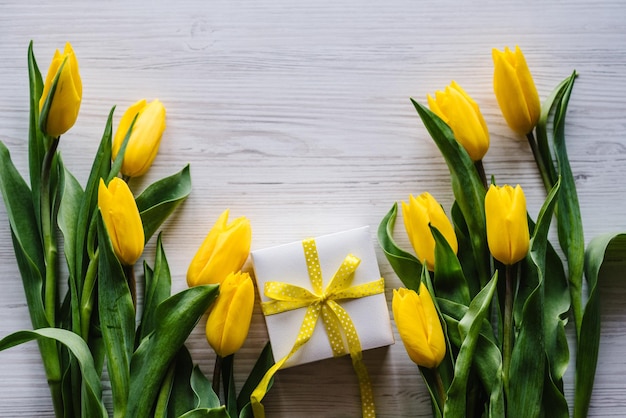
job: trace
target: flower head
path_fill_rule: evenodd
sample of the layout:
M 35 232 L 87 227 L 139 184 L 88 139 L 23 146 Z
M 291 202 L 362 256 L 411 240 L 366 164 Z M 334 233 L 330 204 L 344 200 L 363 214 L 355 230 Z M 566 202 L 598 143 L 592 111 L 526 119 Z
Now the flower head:
M 491 185 L 488 190 L 485 199 L 486 223 L 488 244 L 490 251 L 495 259 L 507 265 L 512 265 L 525 257 L 529 249 L 529 234 L 525 196 L 522 188 L 518 185 L 514 188 L 508 185 L 501 187 Z
M 512 130 L 520 134 L 527 134 L 531 132 L 537 123 L 540 115 L 540 100 L 531 74 L 522 51 L 517 45 L 512 52 L 507 46 L 503 52 L 493 48 L 492 53 L 494 64 L 494 74 L 493 81 L 494 91 L 500 108 L 507 123 Z
M 221 215 L 206 237 L 190 264 L 187 274 L 187 282 L 190 287 L 203 284 L 217 284 L 222 282 L 229 274 L 240 270 L 248 257 L 251 243 L 251 228 L 249 220 L 244 217 L 240 217 L 228 224 L 229 211 L 225 210 Z
M 69 41 L 65 46 L 63 54 L 57 49 L 48 70 L 39 104 L 40 118 L 40 125 L 42 132 L 52 137 L 59 137 L 73 126 L 77 118 L 82 98 L 82 81 L 79 73 L 78 62 Z
M 206 327 L 206 334 L 208 342 L 219 356 L 225 357 L 238 351 L 244 343 L 248 333 L 254 305 L 254 286 L 248 273 L 237 272 L 229 274 L 220 286 L 220 293 L 208 316 Z
M 444 91 L 437 91 L 434 98 L 429 94 L 427 97 L 430 109 L 445 122 L 449 125 L 453 132 L 456 139 L 465 149 L 472 160 L 477 161 L 482 160 L 489 147 L 489 134 L 486 123 L 478 106 L 474 100 L 453 80 L 450 85 L 446 87 Z
M 435 227 L 446 239 L 452 250 L 456 253 L 458 249 L 458 244 L 454 229 L 451 223 L 445 214 L 440 204 L 427 192 L 420 194 L 417 198 L 410 195 L 408 203 L 402 201 L 402 209 L 405 228 L 418 259 L 423 263 L 425 262 L 429 270 L 434 270 L 435 260 L 435 241 L 429 225 Z
M 166 127 L 165 118 L 166 113 L 165 108 L 159 100 L 154 100 L 149 103 L 142 99 L 129 107 L 122 117 L 115 135 L 112 148 L 112 156 L 115 160 L 134 119 L 135 121 L 126 148 L 121 169 L 122 174 L 129 177 L 137 177 L 147 173 L 158 152 L 162 135 Z
M 141 218 L 134 198 L 127 184 L 121 179 L 116 177 L 112 179 L 107 187 L 101 178 L 98 191 L 98 205 L 115 253 L 122 264 L 127 265 L 133 265 L 141 255 L 144 249 L 145 239 Z
M 421 282 L 419 294 L 412 290 L 402 288 L 393 291 L 392 308 L 395 322 L 406 350 L 411 360 L 418 365 L 429 368 L 437 367 L 445 357 L 446 346 L 442 328 L 437 312 L 431 297 L 425 285 Z

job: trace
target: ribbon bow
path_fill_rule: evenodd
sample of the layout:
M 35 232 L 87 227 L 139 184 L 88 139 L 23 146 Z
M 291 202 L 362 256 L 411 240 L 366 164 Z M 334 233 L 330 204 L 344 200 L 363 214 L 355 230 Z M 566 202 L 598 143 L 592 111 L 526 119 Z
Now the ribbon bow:
M 323 279 L 315 239 L 307 239 L 302 242 L 309 276 L 313 291 L 292 284 L 280 282 L 266 282 L 264 291 L 265 295 L 273 300 L 261 304 L 264 315 L 271 315 L 291 310 L 308 307 L 295 343 L 289 353 L 269 369 L 251 396 L 251 402 L 255 418 L 263 418 L 265 414 L 261 401 L 265 395 L 271 378 L 284 364 L 294 354 L 312 337 L 317 320 L 321 314 L 334 356 L 340 356 L 349 353 L 359 381 L 363 417 L 375 417 L 373 394 L 368 373 L 362 360 L 361 346 L 355 326 L 346 310 L 338 304 L 336 300 L 360 298 L 384 292 L 384 283 L 383 279 L 351 287 L 353 274 L 360 263 L 360 259 L 351 254 L 346 257 L 326 288 L 323 290 Z M 347 342 L 348 350 L 346 351 L 345 342 Z

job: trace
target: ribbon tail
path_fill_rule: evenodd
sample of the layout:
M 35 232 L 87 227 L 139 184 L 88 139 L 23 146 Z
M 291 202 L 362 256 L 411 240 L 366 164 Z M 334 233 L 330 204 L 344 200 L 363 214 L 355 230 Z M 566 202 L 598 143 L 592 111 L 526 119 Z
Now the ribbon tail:
M 362 413 L 363 418 L 373 418 L 376 416 L 373 392 L 369 374 L 365 365 L 362 359 L 362 352 L 351 353 L 352 364 L 358 379 L 360 389 Z
M 254 418 L 265 418 L 264 407 L 261 403 L 262 400 L 268 392 L 271 385 L 274 374 L 280 369 L 290 356 L 291 355 L 286 356 L 268 370 L 262 379 L 252 393 L 250 397 L 250 400 L 253 412 Z

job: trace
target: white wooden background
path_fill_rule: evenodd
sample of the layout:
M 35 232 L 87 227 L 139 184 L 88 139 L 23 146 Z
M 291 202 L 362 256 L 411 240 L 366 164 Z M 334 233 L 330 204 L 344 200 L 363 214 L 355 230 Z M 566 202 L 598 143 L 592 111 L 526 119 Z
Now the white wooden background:
M 602 232 L 626 231 L 626 121 L 626 4 L 620 0 L 522 1 L 315 0 L 131 2 L 117 0 L 102 2 L 58 1 L 40 5 L 19 1 L 0 0 L 0 139 L 7 144 L 19 169 L 27 171 L 27 45 L 32 38 L 40 67 L 45 72 L 54 50 L 71 41 L 78 57 L 84 86 L 83 103 L 76 126 L 62 138 L 61 151 L 67 164 L 83 184 L 111 105 L 124 109 L 139 98 L 160 98 L 167 108 L 167 127 L 158 156 L 149 174 L 131 184 L 136 191 L 191 162 L 193 193 L 174 217 L 163 227 L 164 243 L 174 276 L 174 291 L 184 290 L 187 265 L 220 211 L 230 207 L 232 216 L 248 215 L 253 225 L 253 250 L 364 225 L 375 227 L 394 202 L 428 190 L 448 209 L 452 201 L 447 168 L 408 100 L 410 95 L 424 102 L 426 93 L 441 89 L 454 78 L 478 101 L 490 129 L 492 146 L 484 161 L 487 173 L 496 175 L 500 183 L 521 183 L 525 189 L 531 214 L 536 215 L 544 195 L 527 142 L 507 129 L 492 93 L 491 47 L 522 46 L 542 98 L 575 68 L 580 73 L 572 97 L 566 131 L 571 161 L 577 180 L 587 241 Z M 353 417 L 359 415 L 358 389 L 349 359 L 341 358 L 281 371 L 265 403 L 269 417 Z M 616 280 L 603 285 L 602 342 L 591 416 L 626 416 L 626 307 L 624 303 L 626 284 Z M 380 417 L 430 416 L 429 400 L 421 379 L 398 339 L 397 345 L 363 354 L 372 377 Z M 51 403 L 36 344 L 32 343 L 0 353 L 0 417 L 51 416 Z M 6 212 L 0 204 L 0 336 L 31 326 L 13 253 Z M 237 357 L 237 379 L 241 383 L 267 339 L 264 321 L 257 307 L 247 343 Z M 213 355 L 203 336 L 203 320 L 187 342 L 195 360 L 207 374 L 212 371 Z M 400 284 L 378 248 L 378 262 L 387 281 L 387 299 Z M 151 262 L 154 246 L 152 241 L 144 255 Z M 408 247 L 408 241 L 399 230 L 398 241 Z

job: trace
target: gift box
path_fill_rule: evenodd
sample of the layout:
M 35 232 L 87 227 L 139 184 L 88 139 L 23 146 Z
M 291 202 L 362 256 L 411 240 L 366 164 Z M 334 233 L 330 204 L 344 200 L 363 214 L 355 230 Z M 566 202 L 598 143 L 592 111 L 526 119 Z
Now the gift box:
M 308 244 L 303 240 L 266 249 L 253 251 L 251 254 L 260 297 L 263 304 L 267 305 L 273 299 L 266 295 L 266 284 L 294 285 L 308 290 L 315 294 L 310 272 L 312 262 L 310 257 L 305 255 L 308 245 L 316 247 L 321 273 L 322 286 L 325 290 L 333 277 L 344 266 L 349 257 L 356 257 L 356 265 L 348 290 L 377 289 L 362 297 L 358 291 L 354 297 L 336 299 L 336 301 L 349 317 L 354 326 L 362 351 L 389 345 L 394 343 L 387 304 L 384 293 L 384 282 L 382 281 L 368 227 L 356 229 L 315 238 L 313 244 Z M 313 332 L 309 340 L 292 352 L 294 345 L 300 334 L 308 307 L 305 303 L 302 307 L 268 315 L 264 307 L 265 318 L 275 361 L 290 356 L 281 368 L 294 366 L 333 357 L 338 353 L 333 351 L 327 331 L 321 316 L 315 323 Z M 348 354 L 348 344 L 344 335 L 343 344 L 347 350 L 339 354 Z M 336 345 L 339 337 L 335 336 L 334 340 Z

